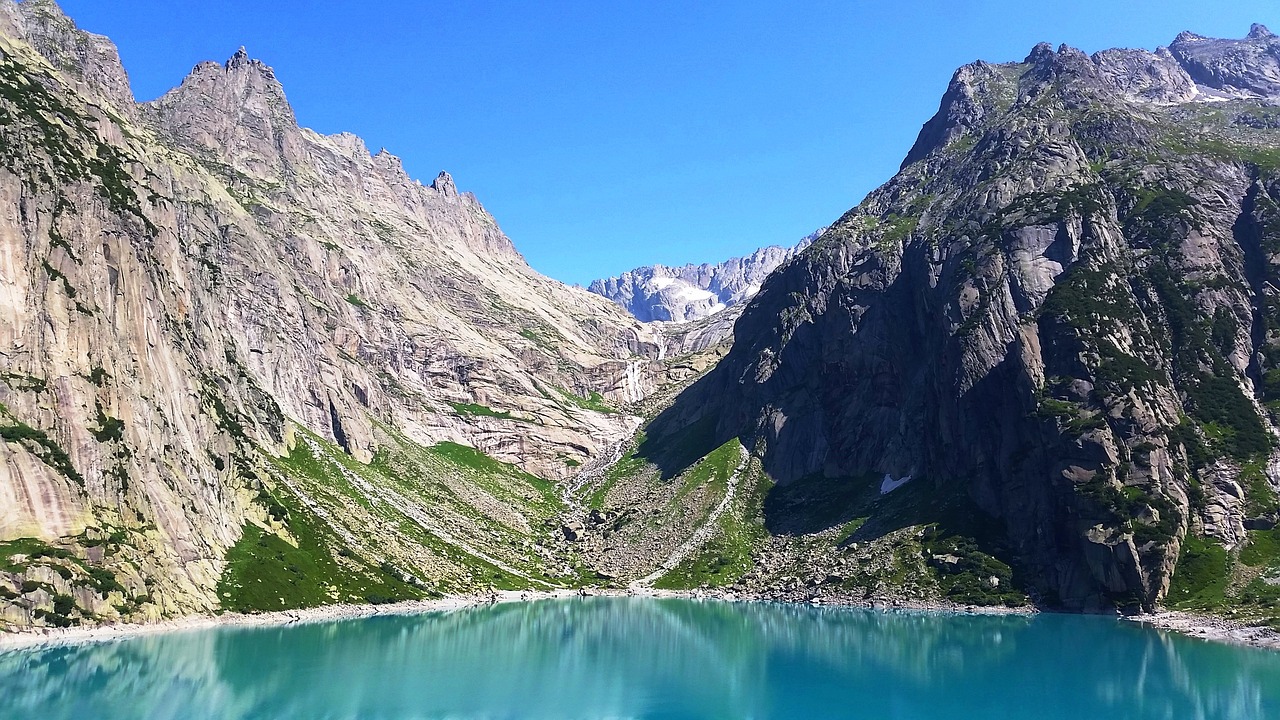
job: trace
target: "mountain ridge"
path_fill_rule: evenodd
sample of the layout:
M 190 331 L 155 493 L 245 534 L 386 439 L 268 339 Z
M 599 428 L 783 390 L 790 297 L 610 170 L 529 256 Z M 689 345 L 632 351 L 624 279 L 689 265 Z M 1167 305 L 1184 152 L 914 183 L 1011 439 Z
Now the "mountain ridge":
M 790 247 L 774 245 L 758 249 L 750 254 L 716 263 L 691 263 L 679 266 L 656 265 L 642 266 L 612 277 L 593 280 L 588 287 L 590 291 L 612 300 L 642 322 L 660 321 L 682 323 L 705 318 L 750 299 L 768 274 L 804 250 L 822 231 L 815 231 Z

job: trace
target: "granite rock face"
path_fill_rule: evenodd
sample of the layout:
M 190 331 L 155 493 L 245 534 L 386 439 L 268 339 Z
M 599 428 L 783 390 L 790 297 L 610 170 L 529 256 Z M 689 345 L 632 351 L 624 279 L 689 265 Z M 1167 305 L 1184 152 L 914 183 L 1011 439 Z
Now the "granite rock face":
M 1280 137 L 1274 129 L 1277 38 L 1258 26 L 1244 40 L 1213 40 L 1184 33 L 1168 49 L 1107 51 L 1091 56 L 1065 46 L 1038 45 L 1022 63 L 976 63 L 960 69 L 897 175 L 831 226 L 804 252 L 769 277 L 737 321 L 732 351 L 711 373 L 679 397 L 646 431 L 650 441 L 714 424 L 712 448 L 732 437 L 744 438 L 776 485 L 762 504 L 766 525 L 783 533 L 822 532 L 858 518 L 839 498 L 869 475 L 925 482 L 936 505 L 865 521 L 855 538 L 887 536 L 906 523 L 969 534 L 976 524 L 998 529 L 991 545 L 1024 574 L 1033 597 L 1050 606 L 1081 610 L 1157 606 L 1165 598 L 1182 545 L 1191 533 L 1236 549 L 1258 513 L 1273 513 L 1278 483 L 1272 403 L 1280 399 Z

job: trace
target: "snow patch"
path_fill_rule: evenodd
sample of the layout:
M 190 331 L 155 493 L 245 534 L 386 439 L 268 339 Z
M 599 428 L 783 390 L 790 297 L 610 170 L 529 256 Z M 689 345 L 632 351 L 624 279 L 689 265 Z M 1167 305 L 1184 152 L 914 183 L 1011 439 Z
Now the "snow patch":
M 652 292 L 670 291 L 666 294 L 670 300 L 688 304 L 718 299 L 715 294 L 691 284 L 679 278 L 661 277 L 653 277 L 646 284 L 648 289 Z
M 692 286 L 687 286 L 679 289 L 677 296 L 681 301 L 688 302 L 698 302 L 715 299 L 716 297 L 714 293 Z
M 912 479 L 911 474 L 895 481 L 891 474 L 886 473 L 882 481 L 879 494 L 884 495 L 904 485 Z

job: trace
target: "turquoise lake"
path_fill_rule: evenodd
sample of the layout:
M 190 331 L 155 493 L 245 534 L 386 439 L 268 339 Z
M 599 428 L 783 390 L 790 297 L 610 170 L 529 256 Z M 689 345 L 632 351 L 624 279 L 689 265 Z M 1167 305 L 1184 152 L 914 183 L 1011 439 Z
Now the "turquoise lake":
M 184 719 L 625 718 L 855 718 L 900 720 L 943 718 L 1245 720 L 1280 718 L 1280 653 L 1203 642 L 1103 618 L 1045 614 L 1029 618 L 900 613 L 771 604 L 628 598 L 590 598 L 506 604 L 407 617 L 382 617 L 286 627 L 231 627 L 160 634 L 102 643 L 0 653 L 0 718 Z

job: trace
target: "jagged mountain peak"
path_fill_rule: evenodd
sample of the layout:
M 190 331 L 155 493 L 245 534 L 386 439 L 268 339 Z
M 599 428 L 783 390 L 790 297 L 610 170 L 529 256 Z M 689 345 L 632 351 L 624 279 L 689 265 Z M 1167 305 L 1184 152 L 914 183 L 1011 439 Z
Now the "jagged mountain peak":
M 245 46 L 241 45 L 237 51 L 233 55 L 226 63 L 228 68 L 241 66 L 252 62 Z
M 403 163 L 402 159 L 385 148 L 381 148 L 378 152 L 372 156 L 375 166 L 382 170 L 389 171 L 398 177 L 408 178 L 403 168 Z
M 1028 54 L 1023 62 L 1029 64 L 1035 64 L 1052 57 L 1054 53 L 1053 46 L 1047 42 L 1038 42 Z M 987 64 L 982 61 L 977 61 L 976 65 L 978 63 Z
M 427 227 L 440 204 L 463 204 L 488 217 L 478 201 L 468 193 L 459 193 L 452 178 L 445 173 L 428 186 L 408 176 L 401 159 L 383 147 L 371 154 L 363 139 L 352 133 L 323 135 L 301 127 L 273 69 L 241 47 L 224 63 L 208 61 L 196 65 L 179 86 L 157 99 L 139 106 L 146 122 L 161 131 L 170 141 L 204 160 L 241 193 L 252 195 L 283 191 L 290 187 L 285 178 L 305 177 L 334 191 L 392 199 L 423 214 L 418 222 Z M 467 235 L 467 245 L 476 253 L 528 268 L 510 240 L 491 222 L 485 231 Z M 290 197 L 287 202 L 304 201 L 298 197 Z
M 1275 100 L 1280 98 L 1280 40 L 1262 25 L 1255 24 L 1243 40 L 1217 39 L 1183 33 L 1168 47 L 1173 56 L 1200 88 L 1205 91 L 1205 97 L 1260 97 Z
M 260 59 L 250 56 L 243 44 L 222 66 L 229 72 L 242 71 L 248 71 L 260 73 L 268 82 L 279 86 L 273 68 Z M 283 94 L 283 88 L 280 93 Z
M 141 105 L 142 112 L 174 140 L 213 159 L 253 176 L 279 176 L 299 161 L 302 143 L 299 125 L 282 87 L 271 68 L 260 61 L 251 59 L 243 47 L 223 63 L 208 61 L 197 64 L 179 85 L 155 100 Z
M 980 61 L 960 67 L 952 78 L 937 113 L 924 126 L 903 164 L 904 168 L 945 147 L 994 117 L 1040 102 L 1047 92 L 1069 106 L 1128 104 L 1164 106 L 1190 102 L 1216 102 L 1237 97 L 1280 102 L 1280 40 L 1262 25 L 1254 25 L 1246 39 L 1216 39 L 1190 32 L 1181 32 L 1169 46 L 1150 51 L 1141 49 L 1108 49 L 1089 55 L 1064 43 L 1055 50 L 1048 42 L 1037 43 L 1021 63 L 992 64 Z
M 1266 25 L 1259 23 L 1252 23 L 1249 31 L 1243 39 L 1216 38 L 1200 34 L 1193 31 L 1183 31 L 1178 34 L 1171 45 L 1183 45 L 1197 43 L 1231 43 L 1235 44 L 1253 41 L 1264 41 L 1275 39 L 1276 35 L 1270 31 Z
M 353 133 L 347 131 L 343 131 L 326 136 L 328 140 L 348 154 L 352 158 L 368 157 L 371 154 L 363 138 Z
M 279 111 L 286 111 L 292 118 L 292 110 L 287 101 L 283 87 L 277 79 L 273 69 L 262 61 L 249 56 L 245 47 L 241 46 L 226 62 L 205 61 L 198 63 L 181 83 L 152 104 L 175 103 L 179 100 L 187 103 L 203 101 L 225 110 L 236 110 L 260 97 L 266 97 Z
M 431 184 L 431 188 L 443 195 L 452 197 L 456 197 L 458 193 L 456 186 L 452 177 L 448 172 L 442 170 Z
M 0 0 L 0 30 L 6 35 L 26 41 L 57 70 L 64 74 L 75 85 L 78 92 L 99 102 L 110 104 L 120 113 L 132 114 L 134 99 L 128 77 L 115 46 L 108 38 L 79 29 L 54 0 Z

